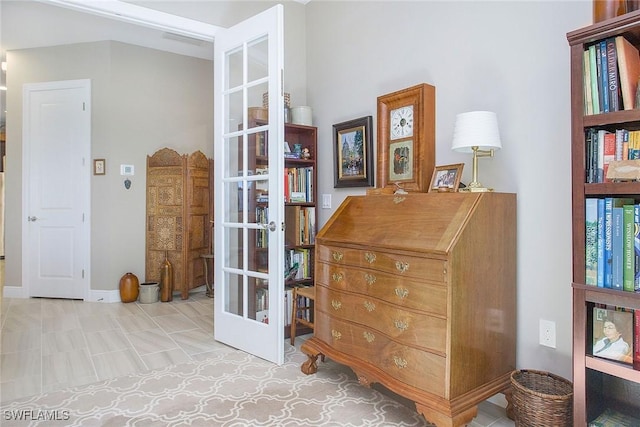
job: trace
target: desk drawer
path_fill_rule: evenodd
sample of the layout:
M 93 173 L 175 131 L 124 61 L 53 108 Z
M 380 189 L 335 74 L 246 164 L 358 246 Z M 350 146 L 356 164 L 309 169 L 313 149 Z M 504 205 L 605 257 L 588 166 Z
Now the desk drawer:
M 446 351 L 446 318 L 430 316 L 423 313 L 405 309 L 375 298 L 336 291 L 317 284 L 316 289 L 316 312 L 321 311 L 334 317 L 350 321 L 376 330 L 397 341 L 409 346 L 418 347 L 439 353 L 444 356 Z
M 400 275 L 355 267 L 319 262 L 316 266 L 316 282 L 337 290 L 345 290 L 375 297 L 396 305 L 423 311 L 427 313 L 442 316 L 447 316 L 447 288 L 442 285 L 436 285 L 406 278 Z
M 347 354 L 377 367 L 392 377 L 406 384 L 434 394 L 441 397 L 445 396 L 445 379 L 446 359 L 438 355 L 403 345 L 370 328 L 333 318 L 324 313 L 318 312 L 316 318 L 316 331 L 314 335 L 337 350 Z M 357 367 L 357 362 L 352 364 Z
M 408 277 L 442 283 L 446 281 L 446 274 L 447 262 L 443 260 L 404 255 L 393 254 L 374 250 L 364 250 L 329 246 L 321 245 L 317 245 L 316 261 L 330 263 L 360 267 L 399 275 L 403 277 Z

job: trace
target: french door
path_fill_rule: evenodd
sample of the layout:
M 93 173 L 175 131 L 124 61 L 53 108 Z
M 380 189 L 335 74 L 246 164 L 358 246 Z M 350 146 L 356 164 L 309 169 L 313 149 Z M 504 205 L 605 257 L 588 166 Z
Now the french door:
M 282 364 L 284 360 L 284 131 L 283 68 L 283 7 L 278 5 L 233 27 L 216 34 L 214 62 L 214 89 L 215 216 L 215 284 L 214 335 L 217 340 L 275 363 Z M 268 102 L 268 116 L 254 113 L 264 102 Z

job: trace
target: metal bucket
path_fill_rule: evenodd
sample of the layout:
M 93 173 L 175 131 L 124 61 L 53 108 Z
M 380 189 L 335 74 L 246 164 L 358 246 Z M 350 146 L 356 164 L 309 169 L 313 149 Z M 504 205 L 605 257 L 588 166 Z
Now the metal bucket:
M 148 282 L 140 284 L 139 298 L 139 302 L 145 304 L 158 302 L 159 296 L 159 282 Z

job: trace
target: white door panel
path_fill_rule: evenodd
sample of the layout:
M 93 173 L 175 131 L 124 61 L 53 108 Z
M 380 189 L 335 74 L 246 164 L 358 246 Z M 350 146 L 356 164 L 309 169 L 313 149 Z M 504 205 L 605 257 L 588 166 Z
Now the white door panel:
M 25 216 L 23 258 L 23 275 L 30 296 L 70 298 L 85 299 L 89 280 L 89 229 L 90 111 L 90 82 L 86 80 L 24 85 L 24 154 Z
M 278 364 L 284 362 L 284 232 L 282 227 L 284 216 L 284 136 L 282 83 L 283 69 L 283 8 L 280 4 L 216 35 L 214 63 L 215 69 L 215 142 L 215 230 L 216 240 L 214 334 L 217 340 Z M 269 105 L 268 120 L 250 122 L 250 108 L 263 105 L 263 96 L 267 97 Z

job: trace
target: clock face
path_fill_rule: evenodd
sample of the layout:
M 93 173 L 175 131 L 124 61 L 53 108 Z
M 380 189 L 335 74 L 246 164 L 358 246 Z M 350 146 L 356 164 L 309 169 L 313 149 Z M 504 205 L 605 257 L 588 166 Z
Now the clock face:
M 395 139 L 413 136 L 414 121 L 413 112 L 413 105 L 409 106 L 406 106 L 395 109 L 390 112 L 390 138 Z

